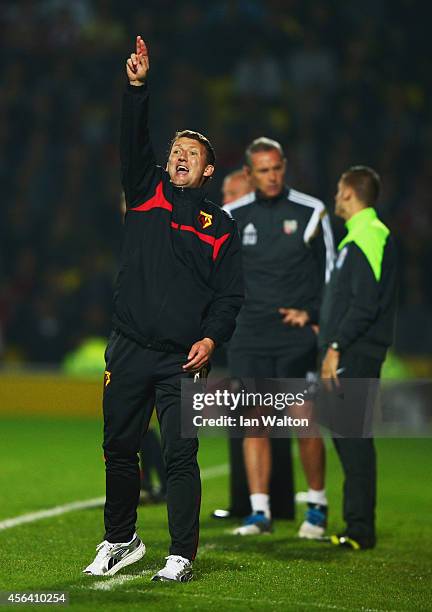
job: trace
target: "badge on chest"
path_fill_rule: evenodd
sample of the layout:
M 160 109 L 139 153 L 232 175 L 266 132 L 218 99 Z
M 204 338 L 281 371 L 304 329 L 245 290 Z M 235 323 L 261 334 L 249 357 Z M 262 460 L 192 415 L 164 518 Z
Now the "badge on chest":
M 201 225 L 203 229 L 205 229 L 212 225 L 212 223 L 213 215 L 210 214 L 204 211 L 200 210 L 200 213 L 198 217 L 198 220 Z
M 285 219 L 283 222 L 283 232 L 288 235 L 294 234 L 297 230 L 298 228 L 298 224 L 297 220 L 293 219 L 294 220 L 289 220 Z
M 242 244 L 246 246 L 252 246 L 257 244 L 257 230 L 255 226 L 250 221 L 244 228 L 242 234 Z

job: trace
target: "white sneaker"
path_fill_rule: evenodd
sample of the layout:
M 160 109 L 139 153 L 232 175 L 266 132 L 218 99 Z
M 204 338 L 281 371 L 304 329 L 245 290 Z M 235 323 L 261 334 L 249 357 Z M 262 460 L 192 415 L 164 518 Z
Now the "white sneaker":
M 313 504 L 309 502 L 305 515 L 305 519 L 300 527 L 298 534 L 298 537 L 306 539 L 323 539 L 327 525 L 328 511 L 328 505 Z
M 304 539 L 308 539 L 317 540 L 322 539 L 325 533 L 325 528 L 321 526 L 311 524 L 307 521 L 304 521 L 301 525 L 298 532 L 298 537 Z
M 259 511 L 257 512 L 252 512 L 249 516 L 244 519 L 242 526 L 238 527 L 231 532 L 235 535 L 239 535 L 244 536 L 249 535 L 268 534 L 272 533 L 272 522 L 270 518 L 265 516 L 264 512 Z
M 154 581 L 175 581 L 186 582 L 191 580 L 193 576 L 192 571 L 192 563 L 186 558 L 176 555 L 169 555 L 166 559 L 166 563 L 165 567 L 155 574 L 152 579 Z
M 115 574 L 122 568 L 139 560 L 143 557 L 146 551 L 145 546 L 136 533 L 129 543 L 111 543 L 105 540 L 96 547 L 97 554 L 93 562 L 84 569 L 82 573 L 95 576 L 110 576 Z

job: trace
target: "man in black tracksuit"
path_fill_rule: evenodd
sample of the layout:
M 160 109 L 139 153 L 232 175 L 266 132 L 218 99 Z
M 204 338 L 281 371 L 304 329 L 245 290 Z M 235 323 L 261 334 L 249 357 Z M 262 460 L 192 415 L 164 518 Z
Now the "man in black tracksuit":
M 388 229 L 378 218 L 374 206 L 378 197 L 380 184 L 378 175 L 370 168 L 360 166 L 351 168 L 343 174 L 338 184 L 335 212 L 346 221 L 347 234 L 338 247 L 338 255 L 330 281 L 325 290 L 320 319 L 319 345 L 323 356 L 321 375 L 324 380 L 333 379 L 338 384 L 338 377 L 353 379 L 378 379 L 387 349 L 392 344 L 396 301 L 397 272 L 394 245 Z M 345 392 L 344 414 L 339 416 L 339 425 L 345 423 L 343 431 L 353 431 L 356 437 L 334 437 L 334 443 L 342 464 L 345 476 L 343 514 L 347 525 L 345 533 L 331 538 L 333 543 L 357 550 L 375 546 L 376 462 L 374 446 L 368 423 L 368 409 L 374 389 L 365 381 L 360 385 L 356 385 L 351 404 Z
M 316 369 L 317 345 L 316 331 L 323 286 L 332 269 L 334 254 L 332 232 L 324 205 L 320 200 L 285 186 L 285 159 L 280 144 L 267 138 L 258 138 L 247 148 L 245 169 L 251 175 L 256 190 L 225 207 L 237 222 L 242 240 L 242 256 L 245 284 L 245 302 L 237 320 L 237 327 L 229 346 L 230 375 L 241 378 L 304 378 L 308 372 Z M 266 438 L 244 438 L 244 453 L 252 513 L 246 520 L 246 524 L 234 532 L 243 535 L 268 532 L 271 528 L 270 490 L 271 474 L 271 462 L 270 441 Z M 313 513 L 303 524 L 299 532 L 300 537 L 314 537 L 323 535 L 327 502 L 324 489 L 324 447 L 320 437 L 300 440 L 300 454 L 308 483 Z M 318 515 L 316 506 L 320 506 L 321 519 L 315 522 Z M 287 447 L 288 440 L 276 440 Z
M 156 574 L 155 579 L 186 581 L 192 577 L 191 562 L 195 557 L 198 541 L 200 494 L 200 480 L 197 460 L 198 440 L 182 439 L 180 431 L 180 402 L 181 380 L 192 376 L 206 365 L 215 346 L 228 340 L 233 332 L 243 296 L 239 239 L 235 224 L 228 214 L 206 199 L 202 186 L 214 169 L 214 153 L 208 140 L 199 133 L 188 131 L 177 133 L 172 143 L 166 171 L 156 165 L 148 133 L 148 91 L 146 78 L 149 66 L 148 54 L 144 41 L 138 36 L 136 50 L 127 61 L 128 86 L 123 101 L 121 135 L 121 151 L 122 177 L 127 207 L 120 269 L 115 288 L 114 305 L 114 330 L 106 351 L 106 368 L 104 386 L 104 447 L 106 462 L 105 540 L 99 546 L 95 560 L 83 572 L 93 575 L 111 575 L 144 555 L 145 548 L 135 531 L 140 486 L 138 456 L 142 432 L 146 430 L 154 407 L 160 424 L 162 449 L 167 473 L 167 503 L 171 544 L 166 566 Z

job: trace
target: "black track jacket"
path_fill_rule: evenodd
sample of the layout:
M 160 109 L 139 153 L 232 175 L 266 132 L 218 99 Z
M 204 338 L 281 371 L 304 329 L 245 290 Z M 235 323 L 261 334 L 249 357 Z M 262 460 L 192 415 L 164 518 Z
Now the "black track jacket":
M 282 307 L 306 310 L 312 323 L 318 323 L 323 286 L 333 267 L 334 255 L 334 244 L 329 219 L 324 205 L 320 200 L 290 188 L 286 188 L 279 196 L 267 200 L 258 193 L 251 193 L 224 207 L 237 222 L 241 239 L 246 293 L 245 302 L 237 321 L 237 328 L 232 344 L 264 344 L 270 348 L 287 342 L 286 335 L 289 331 L 292 342 L 297 335 L 301 342 L 303 337 L 298 329 L 283 324 L 278 309 Z
M 156 164 L 148 133 L 148 85 L 138 87 L 128 85 L 123 100 L 120 148 L 123 186 L 127 205 L 120 269 L 115 287 L 113 325 L 126 335 L 148 348 L 170 352 L 188 352 L 192 344 L 204 337 L 210 337 L 218 344 L 229 340 L 235 328 L 235 319 L 243 300 L 240 243 L 235 223 L 223 210 L 206 199 L 202 188 L 178 188 L 171 183 L 168 173 Z
M 394 242 L 387 228 L 378 218 L 373 208 L 366 208 L 346 223 L 349 232 L 339 246 L 338 256 L 330 281 L 326 287 L 321 311 L 319 339 L 320 348 L 323 353 L 331 342 L 338 342 L 342 354 L 347 350 L 380 360 L 384 360 L 388 348 L 393 342 L 397 295 L 397 260 Z

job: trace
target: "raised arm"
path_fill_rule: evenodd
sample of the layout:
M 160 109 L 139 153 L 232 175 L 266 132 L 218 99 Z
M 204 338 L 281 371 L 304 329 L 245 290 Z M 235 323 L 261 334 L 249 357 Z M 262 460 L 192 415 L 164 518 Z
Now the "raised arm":
M 129 84 L 123 98 L 121 126 L 120 155 L 121 160 L 122 182 L 125 194 L 127 208 L 137 206 L 153 195 L 156 186 L 158 173 L 154 154 L 149 135 L 148 124 L 148 93 L 147 78 L 149 67 L 149 59 L 147 47 L 139 35 L 136 40 L 136 52 L 131 54 L 126 63 L 126 71 Z

